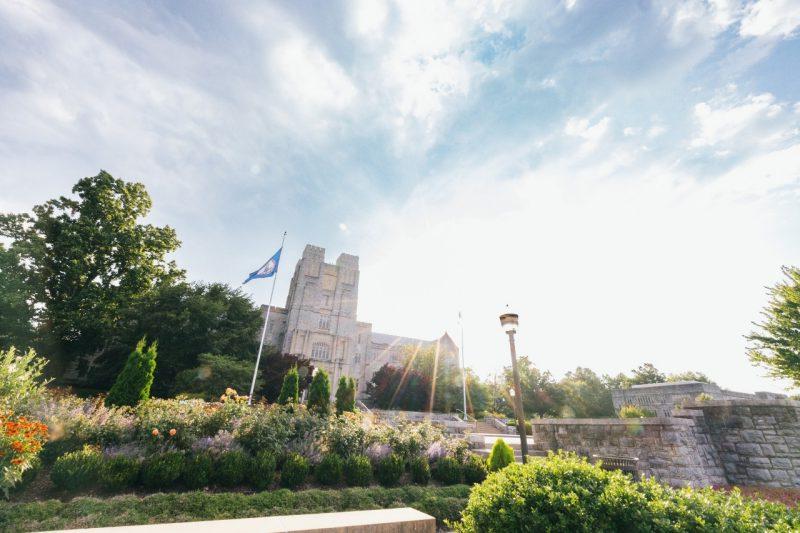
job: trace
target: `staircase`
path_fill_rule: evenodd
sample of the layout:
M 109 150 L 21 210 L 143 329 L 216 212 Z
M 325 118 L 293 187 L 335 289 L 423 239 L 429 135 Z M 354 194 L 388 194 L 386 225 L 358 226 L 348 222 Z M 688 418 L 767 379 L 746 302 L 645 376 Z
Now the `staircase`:
M 482 420 L 478 420 L 476 423 L 474 433 L 487 434 L 493 434 L 497 432 L 496 428 L 490 424 Z

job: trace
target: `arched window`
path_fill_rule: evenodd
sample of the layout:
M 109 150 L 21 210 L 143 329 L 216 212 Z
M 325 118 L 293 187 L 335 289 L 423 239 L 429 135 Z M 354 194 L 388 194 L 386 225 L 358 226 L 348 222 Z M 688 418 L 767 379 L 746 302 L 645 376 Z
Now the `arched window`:
M 311 355 L 312 359 L 326 361 L 330 359 L 329 346 L 325 343 L 314 343 L 312 347 L 312 353 Z

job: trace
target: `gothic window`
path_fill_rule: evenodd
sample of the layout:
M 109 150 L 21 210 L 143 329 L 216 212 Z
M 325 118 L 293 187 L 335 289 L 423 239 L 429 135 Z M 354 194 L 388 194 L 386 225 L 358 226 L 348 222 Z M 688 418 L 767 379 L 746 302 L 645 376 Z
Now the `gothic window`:
M 330 329 L 330 317 L 327 315 L 320 315 L 319 318 L 318 328 L 327 331 Z
M 329 346 L 324 343 L 314 343 L 312 347 L 312 351 L 311 358 L 317 360 L 326 361 L 330 359 Z

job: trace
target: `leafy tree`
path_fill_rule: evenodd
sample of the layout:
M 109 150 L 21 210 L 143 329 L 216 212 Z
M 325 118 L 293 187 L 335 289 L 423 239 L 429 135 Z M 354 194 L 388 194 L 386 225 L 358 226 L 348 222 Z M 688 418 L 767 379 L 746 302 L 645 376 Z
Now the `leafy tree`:
M 318 369 L 313 378 L 309 389 L 308 400 L 308 409 L 319 414 L 327 415 L 330 410 L 330 383 L 328 373 L 324 370 Z
M 260 379 L 261 383 L 260 394 L 269 402 L 273 403 L 277 402 L 281 392 L 285 375 L 293 368 L 297 368 L 300 382 L 299 389 L 308 388 L 313 378 L 314 367 L 309 360 L 300 358 L 294 355 L 282 354 L 275 348 L 271 346 L 265 346 L 262 354 Z
M 430 392 L 430 380 L 419 372 L 414 370 L 405 370 L 384 364 L 373 376 L 371 380 L 367 385 L 366 394 L 372 404 L 381 409 L 397 409 L 413 411 L 423 411 L 428 409 Z
M 554 380 L 550 372 L 542 371 L 535 367 L 527 356 L 523 356 L 518 359 L 518 368 L 520 379 L 520 385 L 523 401 L 523 406 L 526 416 L 559 416 L 564 399 L 563 392 Z M 504 378 L 505 392 L 513 387 L 513 379 L 512 366 L 504 367 Z
M 612 398 L 611 390 L 601 378 L 591 370 L 587 368 L 578 367 L 574 371 L 568 372 L 559 383 L 564 395 L 565 404 L 561 413 L 564 417 L 592 418 L 613 417 L 615 413 Z
M 771 299 L 763 311 L 764 321 L 760 324 L 756 324 L 759 330 L 746 337 L 750 343 L 748 355 L 752 363 L 766 368 L 771 376 L 790 379 L 796 386 L 800 386 L 800 267 L 783 267 L 782 271 L 786 279 L 767 290 Z
M 293 366 L 286 374 L 284 378 L 283 383 L 278 399 L 278 403 L 282 404 L 299 403 L 299 377 L 297 368 Z
M 8 250 L 0 242 L 0 349 L 7 349 L 14 345 L 23 348 L 33 346 L 35 337 L 34 323 L 35 311 L 33 304 L 34 296 L 27 278 L 26 270 L 21 263 L 19 254 L 12 250 Z
M 26 412 L 28 407 L 44 397 L 47 381 L 42 378 L 43 370 L 47 363 L 45 359 L 37 355 L 33 348 L 24 353 L 18 353 L 13 346 L 7 350 L 0 349 L 0 416 L 9 411 L 15 413 Z
M 21 279 L 25 279 L 35 304 L 40 308 L 37 318 L 43 342 L 54 363 L 52 371 L 61 372 L 76 368 L 84 376 L 121 342 L 119 325 L 128 309 L 156 286 L 171 284 L 184 275 L 166 256 L 180 245 L 173 228 L 140 223 L 151 209 L 151 199 L 142 184 L 126 182 L 101 171 L 98 175 L 79 180 L 72 190 L 77 198 L 62 197 L 34 206 L 31 213 L 0 215 L 0 236 L 12 239 L 9 249 L 24 269 Z
M 666 382 L 694 381 L 713 384 L 714 383 L 709 377 L 704 374 L 700 372 L 689 371 L 682 372 L 671 374 L 666 377 Z
M 344 412 L 355 412 L 356 383 L 353 378 L 347 378 L 343 376 L 339 380 L 336 395 L 335 405 L 337 414 L 341 414 Z
M 130 355 L 125 366 L 109 392 L 105 402 L 107 406 L 134 406 L 150 397 L 150 390 L 153 380 L 156 367 L 157 343 L 153 342 L 150 346 L 146 348 L 146 342 L 144 338 L 139 341 L 134 351 Z
M 198 367 L 184 370 L 178 373 L 172 391 L 173 395 L 180 393 L 189 393 L 199 395 L 207 400 L 218 399 L 224 393 L 227 388 L 232 388 L 238 391 L 249 391 L 253 370 L 253 362 L 240 360 L 229 356 L 206 353 L 198 357 Z M 159 345 L 159 358 L 163 364 L 162 352 Z
M 173 285 L 157 287 L 129 309 L 125 316 L 124 337 L 125 346 L 131 346 L 144 335 L 159 342 L 159 363 L 153 386 L 154 395 L 164 396 L 173 391 L 178 374 L 185 370 L 205 366 L 198 361 L 201 354 L 224 354 L 233 359 L 246 363 L 240 367 L 249 366 L 250 377 L 246 380 L 247 386 L 241 390 L 232 383 L 227 385 L 242 391 L 249 390 L 258 343 L 257 339 L 263 320 L 260 312 L 253 304 L 249 297 L 225 284 L 215 283 L 178 283 Z M 104 372 L 94 372 L 96 383 L 111 383 L 108 373 L 119 371 L 119 366 L 109 364 L 104 367 Z M 214 394 L 220 395 L 225 387 Z
M 633 385 L 646 384 L 661 383 L 666 382 L 666 375 L 658 370 L 652 363 L 644 363 L 632 371 L 632 376 L 629 381 Z

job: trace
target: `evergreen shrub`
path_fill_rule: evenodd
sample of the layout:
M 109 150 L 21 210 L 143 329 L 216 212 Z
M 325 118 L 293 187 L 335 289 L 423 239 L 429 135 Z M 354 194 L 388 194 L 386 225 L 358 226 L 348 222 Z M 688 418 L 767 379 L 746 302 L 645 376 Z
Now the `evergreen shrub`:
M 404 464 L 403 460 L 399 455 L 392 453 L 378 460 L 375 465 L 375 476 L 380 484 L 384 486 L 393 486 L 397 484 L 404 471 Z
M 419 456 L 411 460 L 410 467 L 411 478 L 414 484 L 427 485 L 431 477 L 430 466 L 427 457 L 423 456 Z
M 102 486 L 106 489 L 112 491 L 120 491 L 134 486 L 138 480 L 140 469 L 140 462 L 137 458 L 119 455 L 103 459 L 100 470 L 100 481 Z
M 165 489 L 172 488 L 179 479 L 185 468 L 184 464 L 185 460 L 183 453 L 173 451 L 163 453 L 152 456 L 143 462 L 141 472 L 141 481 L 145 488 L 152 489 Z
M 186 487 L 193 490 L 204 488 L 210 484 L 214 463 L 213 459 L 209 453 L 199 453 L 190 456 L 185 459 L 181 476 L 181 480 Z
M 330 410 L 330 382 L 327 372 L 319 368 L 313 378 L 309 389 L 308 402 L 308 409 L 313 412 L 322 415 L 327 415 Z
M 368 486 L 372 480 L 372 466 L 369 458 L 363 455 L 353 455 L 345 460 L 343 467 L 344 478 L 347 485 L 353 487 L 357 486 L 364 487 Z
M 231 487 L 241 485 L 245 480 L 248 471 L 250 467 L 250 458 L 245 452 L 237 450 L 232 450 L 221 454 L 215 461 L 212 476 L 213 481 L 223 487 Z
M 455 458 L 449 457 L 444 457 L 437 460 L 433 472 L 433 478 L 440 483 L 447 485 L 453 485 L 461 482 L 462 467 Z
M 66 453 L 57 459 L 53 465 L 50 475 L 53 484 L 60 489 L 73 491 L 80 490 L 90 487 L 98 480 L 102 462 L 102 456 L 98 449 L 89 446 L 85 446 L 80 450 Z
M 327 486 L 334 486 L 341 483 L 343 475 L 343 461 L 337 454 L 327 454 L 316 467 L 315 472 L 315 477 L 319 484 Z
M 285 460 L 280 473 L 280 481 L 282 486 L 290 489 L 294 489 L 304 484 L 309 472 L 309 463 L 305 458 L 297 454 L 291 454 Z
M 501 469 L 515 462 L 513 449 L 501 438 L 498 438 L 493 446 L 488 459 L 488 470 L 493 472 Z
M 486 461 L 481 457 L 474 454 L 470 454 L 463 463 L 462 468 L 463 482 L 470 485 L 477 483 L 480 483 L 484 481 L 487 475 Z
M 157 343 L 155 342 L 145 349 L 146 343 L 144 338 L 137 343 L 134 351 L 130 354 L 126 363 L 110 390 L 105 400 L 106 406 L 134 406 L 150 397 L 150 389 L 153 382 L 156 365 Z
M 259 451 L 252 460 L 250 469 L 248 471 L 247 480 L 252 487 L 258 490 L 264 490 L 270 487 L 274 480 L 276 469 L 276 459 L 274 455 L 266 451 Z

